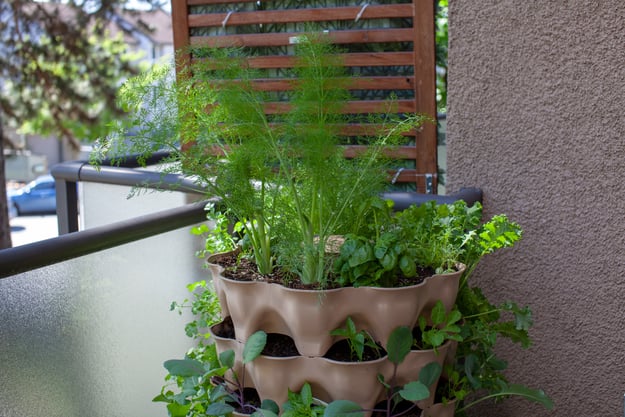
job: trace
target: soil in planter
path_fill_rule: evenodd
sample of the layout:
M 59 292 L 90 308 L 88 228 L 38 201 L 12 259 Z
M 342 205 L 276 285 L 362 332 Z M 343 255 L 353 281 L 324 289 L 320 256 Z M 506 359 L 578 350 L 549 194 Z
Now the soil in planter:
M 419 346 L 422 345 L 423 338 L 422 337 L 422 332 L 419 326 L 412 328 L 413 346 L 413 348 L 415 348 L 419 349 Z M 427 326 L 426 326 L 426 331 L 431 327 Z
M 289 336 L 276 333 L 269 333 L 267 336 L 267 341 L 265 347 L 262 352 L 263 355 L 275 357 L 281 357 L 300 356 L 293 339 Z M 235 329 L 231 318 L 229 315 L 220 323 L 214 326 L 212 330 L 215 336 L 235 340 Z
M 267 342 L 262 352 L 263 355 L 274 357 L 283 357 L 300 356 L 293 339 L 289 336 L 281 334 L 275 333 L 269 333 L 267 336 Z
M 342 340 L 335 342 L 324 356 L 325 358 L 342 362 L 356 362 L 356 359 L 352 358 L 350 346 L 347 340 Z M 368 346 L 364 347 L 362 362 L 376 360 L 386 355 L 386 351 L 378 344 L 378 351 Z
M 413 344 L 412 349 L 418 349 L 416 350 L 427 349 L 431 349 L 429 348 L 423 348 L 423 334 L 420 328 L 421 327 L 414 327 L 412 330 Z M 432 329 L 432 326 L 426 326 L 424 330 L 427 332 L 428 331 Z
M 391 405 L 391 410 L 390 415 L 387 415 L 386 409 L 387 405 L 386 401 L 379 402 L 374 408 L 374 410 L 379 410 L 372 413 L 372 417 L 389 417 L 393 416 L 410 417 L 421 417 L 422 409 L 417 406 L 413 403 L 408 401 L 403 400 L 397 404 Z
M 218 325 L 213 326 L 212 330 L 215 335 L 216 336 L 228 339 L 234 339 L 236 338 L 234 325 L 230 315 L 222 320 L 222 322 L 217 324 Z
M 261 405 L 261 401 L 256 389 L 252 388 L 244 388 L 243 393 L 244 405 L 235 404 L 231 404 L 237 412 L 244 414 L 251 414 L 258 409 Z
M 256 266 L 251 259 L 244 257 L 240 257 L 234 252 L 230 254 L 222 254 L 216 263 L 224 268 L 223 275 L 227 278 L 240 281 L 262 281 L 280 284 L 288 288 L 313 290 L 338 288 L 338 285 L 332 285 L 333 280 L 330 275 L 327 285 L 321 289 L 318 284 L 312 285 L 304 285 L 295 274 L 276 268 L 272 274 L 267 275 L 263 275 L 259 273 Z M 417 276 L 408 278 L 404 276 L 399 276 L 395 287 L 402 287 L 416 285 L 421 283 L 427 278 L 435 274 L 434 268 L 427 268 L 417 267 Z

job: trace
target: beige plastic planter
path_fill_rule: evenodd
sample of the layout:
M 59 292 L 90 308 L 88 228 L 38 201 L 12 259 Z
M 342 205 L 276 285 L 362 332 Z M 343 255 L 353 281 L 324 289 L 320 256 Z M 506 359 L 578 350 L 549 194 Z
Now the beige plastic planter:
M 414 286 L 395 288 L 361 287 L 357 288 L 349 287 L 322 291 L 289 289 L 276 283 L 236 281 L 222 276 L 223 267 L 209 262 L 215 288 L 220 301 L 223 317 L 230 316 L 234 324 L 237 341 L 243 342 L 256 331 L 263 330 L 268 333 L 278 333 L 292 337 L 298 350 L 302 356 L 318 357 L 324 355 L 337 338 L 330 335 L 331 330 L 343 327 L 347 317 L 351 317 L 357 328 L 367 330 L 375 340 L 385 346 L 392 330 L 399 326 L 414 327 L 420 315 L 428 316 L 435 303 L 440 299 L 448 310 L 453 306 L 457 295 L 459 279 L 464 267 L 454 273 L 435 275 Z M 208 262 L 217 258 L 211 257 Z
M 288 390 L 299 391 L 306 382 L 310 383 L 314 397 L 326 402 L 337 400 L 352 400 L 366 409 L 372 409 L 376 403 L 385 399 L 384 388 L 377 378 L 378 374 L 382 374 L 387 382 L 391 380 L 393 373 L 393 364 L 388 361 L 386 356 L 377 360 L 362 362 L 340 362 L 321 357 L 294 356 L 288 357 L 271 357 L 262 355 L 244 367 L 241 362 L 243 343 L 238 341 L 217 336 L 220 324 L 213 326 L 213 336 L 219 353 L 229 349 L 234 350 L 236 360 L 235 369 L 239 376 L 245 371 L 245 385 L 256 389 L 261 399 L 271 399 L 282 405 L 287 399 Z M 398 367 L 396 377 L 398 386 L 418 379 L 419 371 L 430 362 L 437 362 L 442 366 L 449 352 L 453 342 L 449 341 L 436 350 L 415 350 L 410 352 Z M 429 398 L 418 403 L 419 407 L 423 409 L 432 405 L 436 383 L 431 388 L 431 394 Z
M 434 404 L 429 407 L 424 409 L 421 414 L 421 417 L 454 417 L 455 413 L 455 406 L 456 402 L 455 400 L 445 404 L 439 403 Z
M 280 404 L 287 400 L 287 390 L 299 391 L 306 381 L 310 383 L 314 396 L 325 402 L 337 400 L 348 400 L 356 402 L 365 409 L 372 409 L 379 401 L 386 399 L 384 388 L 377 378 L 378 374 L 382 374 L 387 382 L 391 380 L 394 366 L 384 357 L 374 361 L 360 362 L 340 362 L 320 357 L 299 357 L 279 358 L 262 356 L 247 365 L 255 386 L 261 398 L 270 398 Z M 419 371 L 430 362 L 438 362 L 441 366 L 447 354 L 448 343 L 439 348 L 437 353 L 432 350 L 411 351 L 398 368 L 397 384 L 401 385 L 418 379 Z M 431 394 L 429 398 L 418 403 L 419 407 L 423 409 L 432 405 L 436 383 L 431 388 Z

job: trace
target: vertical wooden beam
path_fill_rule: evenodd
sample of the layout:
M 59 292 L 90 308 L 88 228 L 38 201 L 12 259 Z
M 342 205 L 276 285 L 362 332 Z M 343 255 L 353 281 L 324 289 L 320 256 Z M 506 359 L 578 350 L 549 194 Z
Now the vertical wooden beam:
M 190 36 L 188 18 L 188 7 L 187 0 L 171 0 L 171 6 L 172 22 L 174 49 L 176 61 L 176 71 L 178 76 L 182 73 L 183 69 L 189 65 L 190 61 L 190 54 L 188 50 L 190 43 Z
M 414 28 L 414 61 L 415 83 L 415 101 L 417 113 L 428 115 L 436 120 L 437 111 L 436 102 L 435 36 L 434 11 L 434 0 L 413 0 L 414 10 L 413 24 Z M 422 130 L 416 134 L 415 143 L 417 150 L 416 162 L 418 191 L 425 192 L 425 174 L 433 174 L 433 192 L 436 193 L 437 185 L 437 132 L 436 123 L 426 123 Z

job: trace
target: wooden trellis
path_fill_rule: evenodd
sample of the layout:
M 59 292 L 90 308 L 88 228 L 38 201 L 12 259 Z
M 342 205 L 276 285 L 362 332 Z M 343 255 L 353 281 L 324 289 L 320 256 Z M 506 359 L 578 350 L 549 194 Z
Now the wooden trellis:
M 292 67 L 294 61 L 292 55 L 294 39 L 309 29 L 311 24 L 327 32 L 333 42 L 345 49 L 343 61 L 354 80 L 350 87 L 353 91 L 353 100 L 349 105 L 349 113 L 366 114 L 386 111 L 392 96 L 394 112 L 411 114 L 416 113 L 436 117 L 434 0 L 381 0 L 368 2 L 361 0 L 281 0 L 265 1 L 243 0 L 172 0 L 172 13 L 175 49 L 185 53 L 179 56 L 178 70 L 195 59 L 189 46 L 244 47 L 254 50 L 254 56 L 248 60 L 251 66 L 261 69 L 274 69 L 276 76 L 262 81 L 264 90 L 279 91 L 289 88 L 289 81 L 279 78 L 280 69 Z M 392 155 L 397 159 L 397 169 L 391 174 L 393 181 L 421 192 L 437 192 L 437 154 L 436 123 L 427 123 L 422 129 L 407 138 L 406 143 L 395 150 Z M 347 141 L 345 146 L 348 157 L 366 144 Z M 355 126 L 346 131 L 347 136 L 357 137 L 363 134 L 364 126 Z M 267 111 L 280 111 L 279 104 L 272 109 Z

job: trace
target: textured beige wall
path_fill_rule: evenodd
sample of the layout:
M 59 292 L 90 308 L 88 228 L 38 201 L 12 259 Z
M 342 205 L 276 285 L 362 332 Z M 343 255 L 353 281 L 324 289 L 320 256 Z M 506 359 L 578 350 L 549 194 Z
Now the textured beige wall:
M 448 192 L 463 186 L 478 186 L 483 189 L 486 214 L 505 213 L 522 225 L 525 235 L 517 248 L 484 261 L 474 277 L 495 300 L 511 299 L 532 306 L 535 322 L 532 334 L 536 344 L 530 351 L 506 345 L 501 352 L 510 362 L 510 379 L 544 388 L 557 403 L 552 413 L 519 400 L 475 410 L 475 416 L 622 416 L 625 387 L 625 117 L 625 4 L 623 0 L 568 1 L 508 0 L 450 0 L 450 17 L 448 145 Z

